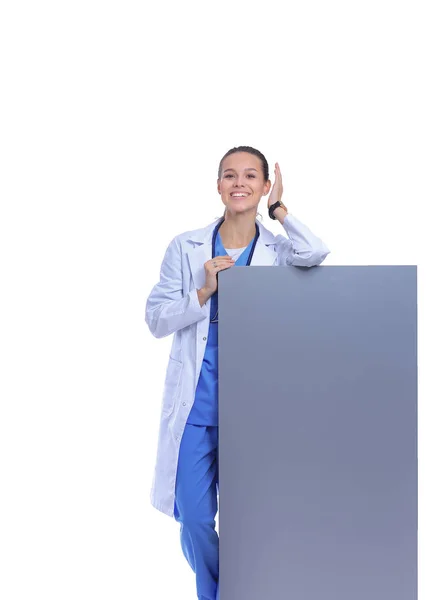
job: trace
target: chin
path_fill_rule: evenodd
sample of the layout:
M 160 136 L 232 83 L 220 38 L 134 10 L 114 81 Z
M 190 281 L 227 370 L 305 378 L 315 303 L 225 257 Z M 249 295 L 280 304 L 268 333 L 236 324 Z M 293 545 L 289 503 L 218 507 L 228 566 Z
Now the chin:
M 259 207 L 249 206 L 228 206 L 227 209 L 229 212 L 238 213 L 243 213 L 257 211 Z

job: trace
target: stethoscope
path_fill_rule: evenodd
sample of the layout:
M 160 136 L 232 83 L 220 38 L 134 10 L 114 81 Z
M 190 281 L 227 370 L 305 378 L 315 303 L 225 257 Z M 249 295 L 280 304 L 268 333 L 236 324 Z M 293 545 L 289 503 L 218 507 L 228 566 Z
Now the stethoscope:
M 247 261 L 246 266 L 250 266 L 256 244 L 260 234 L 259 226 L 257 222 L 255 222 L 256 229 L 256 233 L 253 242 Z M 215 257 L 215 247 L 217 235 L 220 228 L 225 219 L 224 220 L 224 216 L 216 226 L 213 233 L 212 242 L 212 259 L 216 258 Z
M 260 234 L 259 226 L 257 222 L 255 222 L 256 232 L 251 249 L 249 253 L 247 261 L 245 266 L 250 266 L 253 255 L 256 245 L 258 239 Z M 212 242 L 212 259 L 216 258 L 215 257 L 215 252 L 216 240 L 219 229 L 225 219 L 224 220 L 224 216 L 216 226 L 213 233 Z M 218 308 L 213 318 L 209 321 L 212 323 L 217 323 L 218 313 Z M 216 277 L 218 281 L 218 274 L 217 272 Z

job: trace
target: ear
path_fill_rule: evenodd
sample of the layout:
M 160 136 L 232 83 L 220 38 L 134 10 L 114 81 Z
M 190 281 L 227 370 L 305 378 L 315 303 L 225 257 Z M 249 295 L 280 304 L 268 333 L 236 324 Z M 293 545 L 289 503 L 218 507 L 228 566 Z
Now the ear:
M 219 194 L 221 194 L 220 187 L 220 179 L 218 179 L 217 182 L 217 189 Z
M 264 194 L 262 195 L 267 195 L 269 192 L 271 188 L 271 182 L 269 179 L 264 185 Z

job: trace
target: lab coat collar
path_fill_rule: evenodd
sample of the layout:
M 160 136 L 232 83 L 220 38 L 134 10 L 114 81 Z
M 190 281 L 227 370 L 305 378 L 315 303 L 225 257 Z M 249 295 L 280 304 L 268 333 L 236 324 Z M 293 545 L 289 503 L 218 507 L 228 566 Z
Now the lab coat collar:
M 221 219 L 217 219 L 208 226 L 201 229 L 190 232 L 187 240 L 192 246 L 187 253 L 194 282 L 197 290 L 204 286 L 205 278 L 204 263 L 212 258 L 212 238 L 215 227 Z M 251 266 L 273 265 L 276 259 L 277 253 L 272 247 L 276 242 L 276 236 L 259 222 L 258 223 L 260 234 L 255 247 L 251 263 Z

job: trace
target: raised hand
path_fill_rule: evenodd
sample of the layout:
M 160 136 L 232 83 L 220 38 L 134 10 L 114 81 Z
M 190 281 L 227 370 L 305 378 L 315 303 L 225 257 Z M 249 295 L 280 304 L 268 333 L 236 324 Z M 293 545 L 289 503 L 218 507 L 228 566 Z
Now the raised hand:
M 271 190 L 271 192 L 268 198 L 268 210 L 271 205 L 278 201 L 281 201 L 283 190 L 282 177 L 279 165 L 278 163 L 275 163 L 275 180 Z

